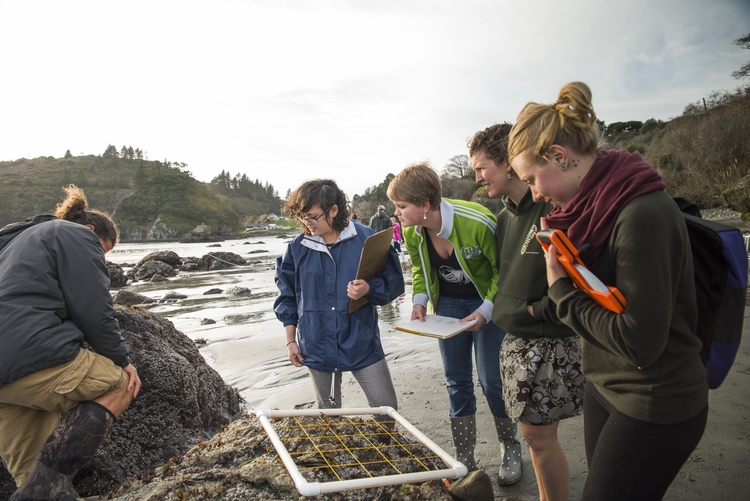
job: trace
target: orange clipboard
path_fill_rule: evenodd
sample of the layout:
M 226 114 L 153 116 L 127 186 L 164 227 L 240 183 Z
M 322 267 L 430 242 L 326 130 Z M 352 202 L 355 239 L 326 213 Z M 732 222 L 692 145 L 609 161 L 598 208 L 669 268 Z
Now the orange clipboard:
M 626 308 L 628 303 L 620 291 L 615 287 L 607 286 L 602 282 L 589 270 L 581 262 L 578 251 L 562 231 L 555 229 L 540 230 L 535 236 L 546 252 L 551 244 L 555 245 L 558 253 L 558 261 L 562 264 L 566 271 L 577 287 L 585 292 L 604 308 L 619 314 Z
M 395 228 L 391 227 L 370 236 L 365 240 L 357 272 L 356 279 L 362 279 L 368 281 L 382 274 L 385 268 L 390 250 L 394 229 Z M 355 300 L 350 300 L 348 310 L 349 314 L 369 302 L 365 297 Z

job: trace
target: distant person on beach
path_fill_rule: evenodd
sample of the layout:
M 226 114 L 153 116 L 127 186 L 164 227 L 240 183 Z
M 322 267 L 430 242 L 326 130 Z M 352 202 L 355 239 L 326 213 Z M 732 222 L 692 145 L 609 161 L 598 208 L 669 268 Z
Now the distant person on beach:
M 629 304 L 620 314 L 608 311 L 575 286 L 559 262 L 553 245 L 546 254 L 549 297 L 556 305 L 556 316 L 582 339 L 582 368 L 587 379 L 584 403 L 585 448 L 589 470 L 582 497 L 583 501 L 660 500 L 700 440 L 706 424 L 708 392 L 705 368 L 700 358 L 701 342 L 696 333 L 697 312 L 692 259 L 686 226 L 677 204 L 671 199 L 659 174 L 636 153 L 600 149 L 600 131 L 593 108 L 591 91 L 586 84 L 575 82 L 563 86 L 555 103 L 525 105 L 510 133 L 508 152 L 513 171 L 531 187 L 534 200 L 552 203 L 556 208 L 541 222 L 541 226 L 563 230 L 577 248 L 589 243 L 591 248 L 581 256 L 586 265 L 604 284 L 617 287 Z
M 436 314 L 478 323 L 466 331 L 439 342 L 450 405 L 451 430 L 457 458 L 472 471 L 477 469 L 474 453 L 476 442 L 476 399 L 474 391 L 472 356 L 474 352 L 479 380 L 493 416 L 500 440 L 502 462 L 499 473 L 501 483 L 511 483 L 517 481 L 521 473 L 520 443 L 515 439 L 515 426 L 506 413 L 502 395 L 499 354 L 504 332 L 492 322 L 492 301 L 497 290 L 498 278 L 495 235 L 496 218 L 489 210 L 476 203 L 442 198 L 441 182 L 436 172 L 426 163 L 418 163 L 405 168 L 390 183 L 387 194 L 396 207 L 395 214 L 401 221 L 405 243 L 412 262 L 413 296 L 412 320 L 424 320 L 429 302 Z M 510 447 L 516 454 L 506 453 Z
M 388 304 L 404 292 L 404 280 L 396 250 L 390 247 L 385 269 L 381 275 L 369 281 L 355 279 L 364 242 L 375 231 L 349 219 L 346 197 L 333 180 L 312 180 L 304 183 L 291 194 L 285 208 L 302 223 L 303 232 L 289 244 L 285 253 L 276 263 L 276 283 L 280 294 L 273 305 L 276 316 L 284 325 L 289 360 L 297 367 L 307 366 L 315 390 L 318 408 L 341 408 L 341 378 L 343 372 L 351 372 L 360 384 L 371 407 L 390 406 L 397 409 L 397 398 L 380 339 L 376 306 Z M 348 314 L 349 301 L 365 297 L 369 302 Z
M 357 222 L 359 222 L 359 218 L 357 214 L 354 211 L 351 216 L 351 220 Z
M 498 272 L 499 276 L 498 290 L 494 298 L 493 321 L 507 332 L 502 344 L 500 359 L 506 413 L 516 422 L 521 421 L 522 433 L 529 447 L 539 490 L 539 498 L 543 501 L 568 500 L 570 490 L 570 470 L 566 455 L 559 442 L 557 433 L 560 420 L 582 414 L 585 379 L 581 372 L 581 352 L 580 341 L 571 328 L 559 321 L 555 305 L 549 298 L 546 277 L 546 265 L 542 248 L 535 237 L 539 229 L 540 219 L 552 211 L 552 206 L 542 200 L 534 201 L 528 185 L 519 179 L 508 162 L 507 145 L 511 124 L 494 125 L 476 133 L 469 144 L 470 155 L 477 182 L 482 184 L 491 198 L 502 198 L 504 207 L 497 215 Z
M 396 216 L 391 216 L 391 220 L 394 231 L 392 241 L 393 239 L 393 245 L 397 252 L 400 253 L 402 252 L 401 243 L 403 243 L 403 239 L 400 226 L 397 221 Z
M 114 316 L 114 308 L 109 289 L 109 277 L 104 255 L 118 243 L 117 228 L 105 213 L 88 209 L 83 191 L 72 185 L 66 188 L 68 198 L 56 207 L 55 215 L 38 216 L 25 222 L 6 225 L 0 232 L 0 346 L 0 455 L 19 488 L 10 499 L 78 499 L 71 480 L 79 468 L 92 457 L 120 415 L 137 395 L 141 384 L 135 368 L 128 363 L 127 349 Z M 64 423 L 59 422 L 62 413 L 69 413 Z M 94 352 L 81 348 L 84 341 Z
M 391 220 L 385 212 L 385 208 L 383 205 L 379 205 L 378 208 L 377 213 L 371 217 L 369 225 L 375 232 L 379 232 L 391 227 L 392 225 Z

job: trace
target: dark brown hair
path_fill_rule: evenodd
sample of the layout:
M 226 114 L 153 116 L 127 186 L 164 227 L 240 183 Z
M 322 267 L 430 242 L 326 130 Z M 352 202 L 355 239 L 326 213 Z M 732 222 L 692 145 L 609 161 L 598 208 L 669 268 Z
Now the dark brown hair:
M 290 217 L 295 219 L 308 212 L 313 205 L 318 205 L 325 213 L 326 222 L 336 231 L 341 231 L 347 226 L 349 218 L 349 211 L 346 196 L 333 180 L 318 179 L 302 183 L 289 197 L 283 210 L 290 211 Z M 335 217 L 331 218 L 329 210 L 335 205 L 339 208 Z M 309 229 L 303 224 L 302 229 L 305 234 L 310 235 Z
M 483 130 L 476 133 L 468 143 L 470 159 L 480 152 L 483 152 L 486 157 L 497 165 L 500 166 L 508 160 L 508 138 L 512 125 L 506 122 L 499 124 L 495 124 Z
M 119 237 L 117 229 L 113 221 L 106 213 L 93 209 L 87 209 L 88 204 L 83 190 L 72 184 L 63 188 L 68 197 L 56 206 L 54 215 L 64 220 L 83 225 L 89 225 L 93 226 L 95 234 L 102 240 L 110 242 L 113 247 L 118 243 Z

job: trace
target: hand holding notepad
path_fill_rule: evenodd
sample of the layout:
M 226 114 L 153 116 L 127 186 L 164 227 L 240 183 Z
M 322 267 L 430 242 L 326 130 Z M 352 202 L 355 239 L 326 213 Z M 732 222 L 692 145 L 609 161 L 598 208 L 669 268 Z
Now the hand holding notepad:
M 478 321 L 474 320 L 466 322 L 460 322 L 460 319 L 436 315 L 425 315 L 423 322 L 417 319 L 394 326 L 395 329 L 403 332 L 441 339 L 446 339 L 456 335 L 466 330 L 475 325 Z

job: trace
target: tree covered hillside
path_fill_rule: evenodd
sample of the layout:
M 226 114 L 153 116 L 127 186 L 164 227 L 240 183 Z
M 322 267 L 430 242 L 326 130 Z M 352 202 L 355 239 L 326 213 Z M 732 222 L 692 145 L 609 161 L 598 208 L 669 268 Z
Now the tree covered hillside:
M 123 238 L 133 240 L 182 238 L 199 224 L 209 226 L 216 234 L 226 234 L 241 230 L 240 217 L 231 207 L 210 191 L 207 185 L 196 180 L 179 166 L 173 166 L 169 163 L 139 161 L 133 179 L 133 192 L 121 200 L 112 216 Z
M 47 157 L 40 157 L 33 159 L 22 158 L 11 162 L 0 162 L 0 226 L 42 213 L 51 213 L 55 207 L 64 197 L 62 187 L 72 183 L 84 189 L 90 206 L 112 214 L 120 200 L 132 191 L 131 181 L 135 172 L 137 161 L 91 155 L 86 156 L 61 158 Z
M 72 183 L 83 189 L 91 207 L 109 213 L 118 225 L 123 240 L 166 238 L 172 239 L 181 238 L 200 224 L 208 226 L 214 234 L 220 235 L 244 230 L 242 224 L 271 212 L 279 214 L 283 203 L 272 186 L 259 180 L 251 181 L 244 175 L 231 176 L 223 171 L 209 184 L 195 180 L 184 163 L 177 162 L 144 160 L 142 149 L 123 146 L 120 151 L 110 144 L 102 155 L 72 156 L 68 150 L 62 158 L 46 157 L 0 162 L 0 226 L 25 219 L 33 215 L 53 212 L 55 207 L 64 197 L 62 187 Z

